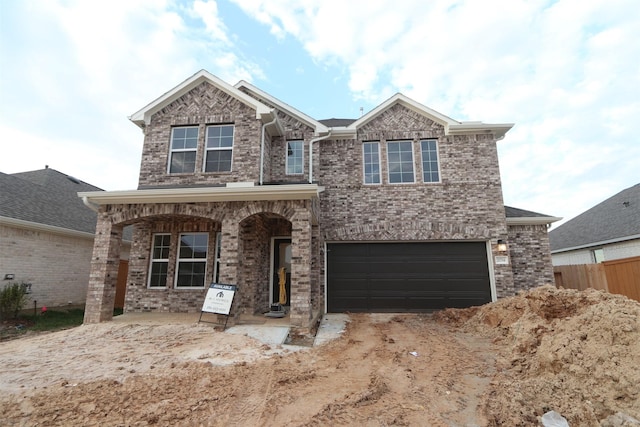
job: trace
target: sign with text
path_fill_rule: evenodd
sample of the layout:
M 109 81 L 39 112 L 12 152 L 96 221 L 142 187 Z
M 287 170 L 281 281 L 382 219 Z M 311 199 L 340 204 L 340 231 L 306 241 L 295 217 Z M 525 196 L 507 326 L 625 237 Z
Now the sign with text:
M 220 283 L 212 283 L 208 289 L 202 309 L 203 312 L 215 313 L 218 314 L 229 315 L 230 310 L 237 287 L 236 285 L 218 284 Z

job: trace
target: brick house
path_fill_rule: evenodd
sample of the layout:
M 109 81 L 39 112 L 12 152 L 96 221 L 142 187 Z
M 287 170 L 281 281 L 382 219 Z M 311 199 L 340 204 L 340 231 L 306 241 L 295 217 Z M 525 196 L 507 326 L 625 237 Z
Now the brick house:
M 83 305 L 86 300 L 96 223 L 96 212 L 90 209 L 77 197 L 77 193 L 101 191 L 99 188 L 49 167 L 43 169 L 10 174 L 0 173 L 0 289 L 7 283 L 31 283 L 26 308 L 47 306 L 54 307 Z M 130 235 L 122 246 L 120 264 L 125 263 L 128 256 Z
M 459 122 L 430 109 L 399 93 L 357 120 L 331 119 L 319 122 L 244 81 L 232 86 L 202 70 L 129 117 L 145 133 L 138 190 L 79 193 L 99 210 L 85 318 L 87 324 L 110 319 L 122 226 L 134 226 L 124 311 L 199 312 L 209 282 L 238 284 L 231 315 L 262 314 L 280 298 L 278 273 L 283 266 L 290 325 L 305 329 L 323 312 L 368 311 L 418 311 L 481 304 L 535 286 L 554 282 L 546 226 L 558 218 L 503 206 L 496 143 L 513 125 Z

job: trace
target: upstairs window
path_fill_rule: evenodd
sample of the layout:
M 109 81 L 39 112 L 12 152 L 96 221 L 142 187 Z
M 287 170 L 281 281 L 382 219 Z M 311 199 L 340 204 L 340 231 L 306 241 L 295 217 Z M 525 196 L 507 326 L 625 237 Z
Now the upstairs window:
M 149 281 L 148 285 L 150 288 L 167 287 L 167 275 L 169 259 L 170 243 L 171 239 L 169 234 L 155 234 L 153 237 L 153 242 L 149 275 Z
M 198 127 L 181 127 L 172 129 L 171 142 L 171 148 L 169 166 L 169 173 L 191 173 L 195 172 L 196 155 L 198 138 Z
M 380 164 L 379 142 L 365 142 L 363 145 L 363 157 L 364 179 L 364 184 L 381 184 Z
M 206 271 L 208 246 L 208 233 L 184 233 L 180 235 L 177 261 L 176 288 L 204 288 Z
M 234 125 L 216 125 L 207 127 L 206 136 L 206 152 L 205 157 L 204 172 L 227 172 L 231 171 L 234 134 Z
M 413 149 L 412 141 L 389 141 L 387 145 L 388 167 L 389 183 L 412 183 L 415 181 L 414 172 Z
M 286 168 L 286 175 L 300 175 L 304 173 L 304 148 L 303 141 L 287 141 Z
M 422 140 L 421 143 L 422 167 L 423 171 L 423 182 L 427 183 L 438 182 L 440 181 L 438 159 L 437 140 L 431 139 L 429 140 Z

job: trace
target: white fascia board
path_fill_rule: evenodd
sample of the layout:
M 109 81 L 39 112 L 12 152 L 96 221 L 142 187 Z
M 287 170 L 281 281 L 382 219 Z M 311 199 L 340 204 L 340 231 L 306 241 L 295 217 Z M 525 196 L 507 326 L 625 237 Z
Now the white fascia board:
M 637 235 L 626 236 L 618 238 L 601 241 L 586 244 L 572 247 L 553 250 L 550 252 L 553 254 L 579 250 L 594 247 L 603 246 L 605 245 L 619 243 L 631 240 L 640 239 L 640 234 L 635 234 Z
M 328 132 L 328 128 L 324 125 L 311 117 L 278 99 L 247 82 L 242 80 L 235 85 L 236 89 L 244 88 L 253 93 L 258 97 L 263 99 L 276 106 L 277 109 L 296 118 L 315 130 L 316 135 L 321 135 Z
M 96 234 L 75 230 L 34 222 L 17 219 L 8 217 L 0 216 L 0 225 L 4 225 L 19 228 L 26 229 L 34 231 L 50 233 L 71 237 L 88 239 L 93 240 Z
M 377 107 L 366 114 L 348 126 L 349 129 L 355 130 L 370 121 L 381 113 L 397 103 L 398 103 L 412 110 L 428 117 L 437 123 L 440 124 L 446 128 L 447 126 L 460 123 L 438 112 L 415 101 L 400 93 L 398 93 L 385 101 Z
M 297 184 L 293 185 L 273 185 L 249 187 L 212 187 L 155 189 L 120 191 L 79 192 L 77 196 L 84 198 L 97 205 L 117 204 L 172 203 L 243 201 L 276 200 L 306 200 L 316 198 L 325 188 L 314 184 Z
M 237 99 L 252 108 L 256 110 L 256 119 L 260 119 L 265 115 L 269 115 L 271 110 L 270 108 L 244 93 L 205 70 L 201 70 L 161 96 L 130 116 L 129 119 L 141 128 L 150 123 L 151 116 L 161 109 L 168 105 L 176 99 L 185 94 L 203 82 L 208 82 L 214 86 Z
M 514 125 L 514 123 L 496 124 L 487 124 L 480 122 L 461 122 L 463 123 L 449 125 L 446 133 L 452 135 L 467 134 L 490 133 L 494 133 L 497 139 L 502 139 L 505 135 Z
M 562 217 L 515 217 L 513 218 L 506 218 L 506 223 L 509 227 L 509 225 L 548 225 L 555 222 L 559 221 L 563 219 Z

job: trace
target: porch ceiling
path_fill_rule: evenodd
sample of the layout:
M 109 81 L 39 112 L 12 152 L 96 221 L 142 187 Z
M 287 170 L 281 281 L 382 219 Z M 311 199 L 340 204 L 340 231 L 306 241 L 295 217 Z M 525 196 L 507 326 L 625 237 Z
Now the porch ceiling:
M 86 203 L 95 205 L 122 204 L 168 203 L 222 202 L 233 201 L 293 200 L 309 200 L 318 197 L 320 192 L 324 191 L 324 187 L 313 184 L 297 184 L 293 185 L 273 185 L 238 187 L 211 187 L 189 188 L 151 189 L 142 190 L 79 192 L 78 196 Z

